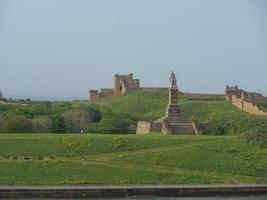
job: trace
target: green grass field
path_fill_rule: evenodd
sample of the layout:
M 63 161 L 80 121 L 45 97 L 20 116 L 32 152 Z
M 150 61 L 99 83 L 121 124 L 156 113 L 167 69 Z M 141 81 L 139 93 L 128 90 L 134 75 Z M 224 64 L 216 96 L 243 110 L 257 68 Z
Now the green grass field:
M 46 185 L 69 184 L 199 184 L 228 183 L 262 183 L 267 181 L 267 149 L 250 146 L 243 144 L 236 136 L 166 136 L 157 134 L 147 135 L 105 135 L 91 134 L 85 135 L 33 134 L 0 134 L 0 185 Z

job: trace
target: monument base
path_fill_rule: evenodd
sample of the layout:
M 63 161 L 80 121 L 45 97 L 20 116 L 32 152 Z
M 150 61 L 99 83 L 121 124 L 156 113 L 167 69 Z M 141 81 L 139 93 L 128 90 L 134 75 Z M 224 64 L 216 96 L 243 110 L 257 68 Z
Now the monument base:
M 184 134 L 189 135 L 207 133 L 209 132 L 208 124 L 206 123 L 201 123 L 195 122 L 191 123 L 181 114 L 179 105 L 177 103 L 177 99 L 178 89 L 177 87 L 175 74 L 172 72 L 170 77 L 171 85 L 169 89 L 169 103 L 166 110 L 166 116 L 156 121 L 151 123 L 142 121 L 138 122 L 137 127 L 136 133 L 139 134 L 145 134 L 153 132 L 160 132 L 164 134 Z

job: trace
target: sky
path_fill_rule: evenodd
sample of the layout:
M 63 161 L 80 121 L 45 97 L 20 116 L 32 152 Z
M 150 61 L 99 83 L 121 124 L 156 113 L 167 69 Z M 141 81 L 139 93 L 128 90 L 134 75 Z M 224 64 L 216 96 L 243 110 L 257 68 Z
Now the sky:
M 267 96 L 267 1 L 263 0 L 0 0 L 0 86 L 6 98 L 30 98 L 34 100 L 59 100 L 88 99 L 88 90 L 112 87 L 112 80 L 113 74 L 124 74 L 133 73 L 135 77 L 140 79 L 141 86 L 150 86 L 167 87 L 169 83 L 169 74 L 172 69 L 176 73 L 179 89 L 184 92 L 207 93 L 223 93 L 225 85 L 238 85 L 245 90 L 260 92 Z

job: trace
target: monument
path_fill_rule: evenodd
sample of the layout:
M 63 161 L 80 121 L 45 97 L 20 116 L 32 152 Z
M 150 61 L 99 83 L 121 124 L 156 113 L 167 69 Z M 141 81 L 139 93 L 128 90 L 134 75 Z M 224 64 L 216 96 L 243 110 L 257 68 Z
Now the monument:
M 139 134 L 146 134 L 154 132 L 161 132 L 164 134 L 190 134 L 188 135 L 196 134 L 200 134 L 204 132 L 207 133 L 209 132 L 208 124 L 206 123 L 192 122 L 192 123 L 187 120 L 181 113 L 181 110 L 179 105 L 178 104 L 178 98 L 179 90 L 178 90 L 176 77 L 174 72 L 171 72 L 170 79 L 170 86 L 168 90 L 169 96 L 169 101 L 167 106 L 166 113 L 164 117 L 154 122 L 149 122 L 139 121 L 137 125 L 137 129 L 136 133 Z

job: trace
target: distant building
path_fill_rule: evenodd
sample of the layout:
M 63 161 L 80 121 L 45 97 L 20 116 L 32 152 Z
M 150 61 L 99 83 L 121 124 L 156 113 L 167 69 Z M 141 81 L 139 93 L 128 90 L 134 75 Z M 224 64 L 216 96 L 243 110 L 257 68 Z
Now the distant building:
M 104 99 L 111 99 L 112 97 L 121 95 L 127 92 L 129 92 L 136 91 L 140 89 L 140 86 L 139 79 L 134 79 L 132 74 L 133 73 L 126 75 L 121 75 L 115 74 L 113 78 L 113 89 L 109 88 L 104 88 L 100 90 L 100 92 L 97 90 L 90 90 L 89 95 L 90 101 L 94 103 Z

